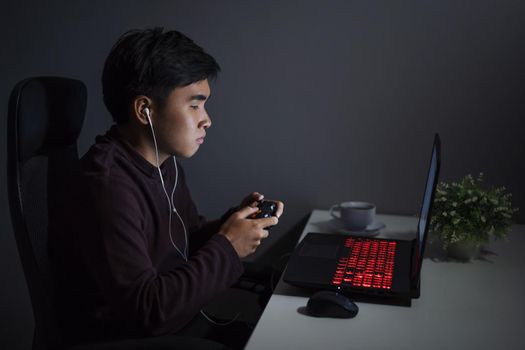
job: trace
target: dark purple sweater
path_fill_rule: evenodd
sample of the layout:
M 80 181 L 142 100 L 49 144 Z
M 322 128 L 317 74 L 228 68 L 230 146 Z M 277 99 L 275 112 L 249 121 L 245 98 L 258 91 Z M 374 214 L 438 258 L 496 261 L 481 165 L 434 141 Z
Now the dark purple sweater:
M 71 340 L 97 339 L 168 334 L 176 332 L 189 322 L 210 299 L 233 284 L 243 272 L 241 261 L 229 241 L 218 233 L 222 220 L 207 222 L 199 216 L 188 189 L 184 173 L 180 164 L 178 184 L 173 201 L 186 226 L 190 245 L 189 260 L 187 264 L 171 243 L 168 230 L 169 207 L 157 170 L 121 138 L 115 126 L 103 136 L 97 136 L 96 142 L 81 160 L 78 171 L 71 178 L 71 183 L 65 186 L 63 200 L 50 210 L 50 256 L 58 284 L 59 316 Z M 171 158 L 161 166 L 167 191 L 171 194 L 175 178 L 175 167 Z M 172 237 L 180 250 L 184 250 L 184 235 L 182 226 L 176 215 L 172 215 Z

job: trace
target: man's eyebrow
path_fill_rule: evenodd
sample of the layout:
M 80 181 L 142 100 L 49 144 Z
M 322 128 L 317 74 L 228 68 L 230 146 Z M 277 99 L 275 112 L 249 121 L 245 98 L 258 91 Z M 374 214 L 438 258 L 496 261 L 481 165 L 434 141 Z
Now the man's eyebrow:
M 208 95 L 208 97 L 204 95 L 200 94 L 195 95 L 191 96 L 189 100 L 192 101 L 196 100 L 200 101 L 204 101 L 208 99 L 209 97 Z

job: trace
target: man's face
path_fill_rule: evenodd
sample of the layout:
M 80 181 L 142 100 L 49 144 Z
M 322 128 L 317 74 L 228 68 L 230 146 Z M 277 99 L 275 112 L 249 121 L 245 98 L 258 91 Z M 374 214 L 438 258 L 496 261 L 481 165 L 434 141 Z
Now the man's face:
M 206 129 L 211 126 L 211 121 L 205 109 L 205 103 L 210 95 L 210 87 L 207 79 L 186 86 L 176 88 L 168 95 L 165 106 L 158 116 L 154 118 L 153 123 L 159 148 L 159 156 L 174 156 L 186 158 L 193 156 L 204 141 L 206 133 Z

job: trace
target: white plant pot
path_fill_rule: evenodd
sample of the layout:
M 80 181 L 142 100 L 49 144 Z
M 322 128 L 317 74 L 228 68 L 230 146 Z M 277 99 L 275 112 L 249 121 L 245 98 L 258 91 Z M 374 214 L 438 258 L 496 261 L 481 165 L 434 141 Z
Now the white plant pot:
M 446 250 L 448 256 L 455 259 L 463 261 L 470 261 L 470 260 L 478 257 L 480 252 L 480 245 L 475 243 L 469 242 L 458 242 L 449 245 Z

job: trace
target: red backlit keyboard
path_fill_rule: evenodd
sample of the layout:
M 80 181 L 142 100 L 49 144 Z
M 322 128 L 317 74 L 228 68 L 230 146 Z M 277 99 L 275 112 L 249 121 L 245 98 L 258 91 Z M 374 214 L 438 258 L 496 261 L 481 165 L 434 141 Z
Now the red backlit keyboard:
M 348 255 L 339 258 L 335 273 L 332 279 L 332 284 L 338 286 L 348 286 L 368 288 L 391 289 L 392 285 L 396 242 L 390 241 L 350 237 L 345 240 L 345 247 L 350 250 Z

